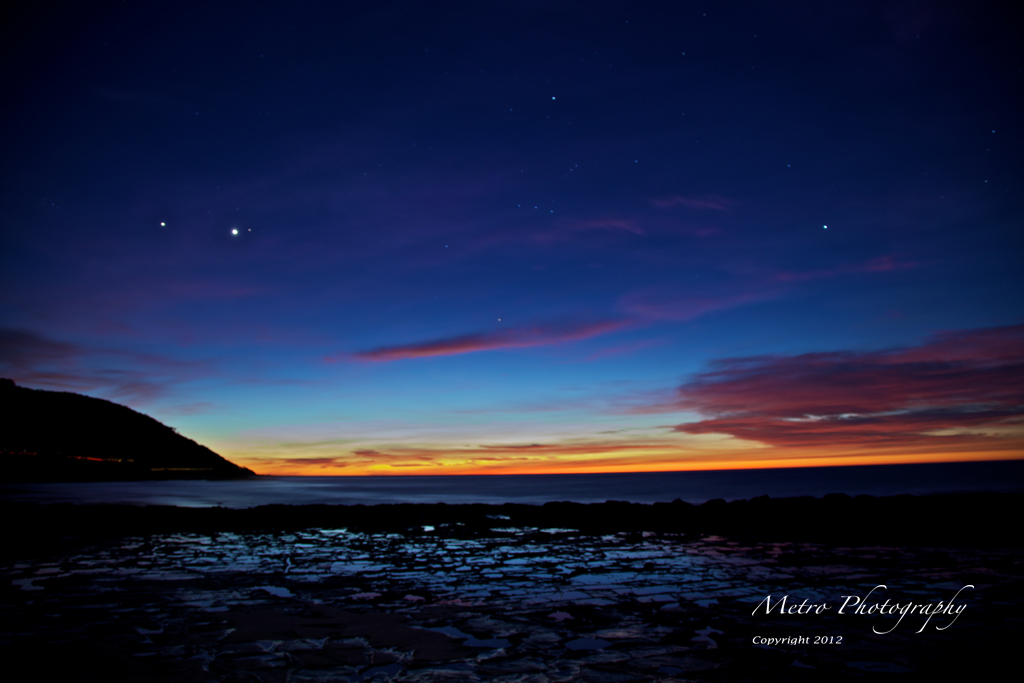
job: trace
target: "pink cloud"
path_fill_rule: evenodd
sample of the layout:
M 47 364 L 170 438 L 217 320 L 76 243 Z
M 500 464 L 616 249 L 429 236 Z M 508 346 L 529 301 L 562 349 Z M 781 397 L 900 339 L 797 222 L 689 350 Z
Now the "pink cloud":
M 983 430 L 1024 424 L 1024 325 L 939 334 L 918 347 L 883 351 L 814 353 L 795 356 L 766 356 L 720 360 L 679 389 L 678 407 L 710 416 L 698 422 L 676 425 L 675 430 L 688 433 L 723 433 L 776 446 L 878 445 L 980 439 L 975 435 L 939 437 L 926 433 L 942 429 L 965 428 Z
M 580 340 L 619 331 L 631 324 L 625 320 L 610 320 L 606 321 L 583 323 L 544 323 L 495 331 L 470 334 L 418 343 L 383 347 L 353 354 L 343 354 L 327 358 L 328 362 L 351 358 L 366 361 L 386 361 L 437 356 L 456 355 L 481 351 L 549 345 Z

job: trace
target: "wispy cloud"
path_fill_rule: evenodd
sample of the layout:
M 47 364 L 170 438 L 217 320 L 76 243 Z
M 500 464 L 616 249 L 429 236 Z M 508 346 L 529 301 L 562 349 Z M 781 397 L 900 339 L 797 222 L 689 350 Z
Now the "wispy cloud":
M 591 322 L 548 322 L 488 332 L 475 333 L 416 343 L 381 347 L 375 349 L 349 354 L 341 354 L 327 358 L 328 361 L 355 360 L 378 362 L 437 356 L 446 356 L 483 351 L 551 345 L 581 340 L 619 331 L 629 326 L 630 320 L 620 319 Z
M 65 362 L 72 361 L 83 353 L 83 348 L 73 344 L 50 339 L 27 330 L 0 328 L 0 362 L 9 368 L 25 367 L 44 362 Z
M 730 309 L 750 303 L 772 298 L 778 295 L 778 290 L 762 287 L 751 287 L 747 290 L 730 293 L 715 294 L 711 293 L 698 295 L 677 293 L 662 289 L 648 289 L 635 292 L 620 298 L 619 307 L 628 314 L 642 319 L 666 321 L 688 321 L 714 311 Z
M 537 237 L 543 241 L 559 234 L 564 235 L 570 233 L 576 233 L 595 230 L 615 232 L 622 231 L 628 232 L 638 235 L 643 235 L 647 232 L 638 225 L 637 220 L 629 218 L 609 217 L 590 218 L 567 220 L 560 221 L 556 226 L 557 231 L 553 233 L 543 233 Z
M 196 402 L 167 406 L 162 408 L 161 412 L 166 415 L 187 416 L 210 413 L 218 410 L 221 408 L 213 402 Z
M 0 373 L 21 384 L 84 392 L 98 392 L 110 398 L 136 405 L 148 403 L 165 396 L 174 385 L 211 375 L 214 371 L 210 361 L 173 359 L 160 355 L 97 347 L 55 340 L 28 330 L 0 328 Z
M 662 346 L 668 343 L 668 339 L 652 338 L 618 345 L 601 349 L 585 357 L 581 358 L 576 362 L 590 362 L 616 356 L 627 355 L 631 354 L 654 347 Z
M 792 272 L 788 271 L 777 274 L 774 279 L 784 282 L 798 282 L 833 277 L 850 274 L 887 272 L 910 269 L 921 265 L 915 262 L 901 260 L 895 255 L 890 254 L 880 256 L 865 262 L 846 265 L 842 265 L 827 269 L 798 272 Z
M 875 446 L 957 440 L 975 440 L 1024 428 L 1024 325 L 940 334 L 918 347 L 882 351 L 817 353 L 794 356 L 765 356 L 720 360 L 680 388 L 677 407 L 709 416 L 701 421 L 677 425 L 675 430 L 692 434 L 720 433 L 782 447 L 845 445 Z
M 731 202 L 725 198 L 717 196 L 701 197 L 689 197 L 676 195 L 654 198 L 650 201 L 655 207 L 665 209 L 679 206 L 692 209 L 705 210 L 709 210 L 728 211 Z
M 762 273 L 754 277 L 750 276 L 713 288 L 708 286 L 698 293 L 665 287 L 651 287 L 629 293 L 619 299 L 619 307 L 625 314 L 641 319 L 685 322 L 715 311 L 731 309 L 753 303 L 780 298 L 793 291 L 803 282 L 855 274 L 874 274 L 909 269 L 921 265 L 915 262 L 903 260 L 894 255 L 883 255 L 867 261 L 811 271 Z

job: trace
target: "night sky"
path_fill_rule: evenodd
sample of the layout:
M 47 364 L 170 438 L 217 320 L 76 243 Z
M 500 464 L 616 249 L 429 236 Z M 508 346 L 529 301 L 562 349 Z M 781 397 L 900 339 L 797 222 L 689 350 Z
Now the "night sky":
M 235 462 L 265 474 L 420 474 L 659 470 L 1024 458 L 1024 172 L 1024 41 L 1019 18 L 985 2 L 515 2 L 236 3 L 146 2 L 33 3 L 4 11 L 0 113 L 0 374 L 32 388 L 75 391 L 116 401 L 151 415 Z

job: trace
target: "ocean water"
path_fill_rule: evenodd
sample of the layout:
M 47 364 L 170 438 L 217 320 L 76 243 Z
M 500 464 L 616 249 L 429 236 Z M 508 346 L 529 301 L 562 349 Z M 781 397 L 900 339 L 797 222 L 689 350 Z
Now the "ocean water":
M 677 498 L 696 504 L 718 498 L 733 500 L 768 495 L 772 497 L 821 496 L 831 493 L 877 496 L 982 491 L 1024 491 L 1024 460 L 995 462 L 690 472 L 469 476 L 295 477 L 262 477 L 251 480 L 225 481 L 181 481 L 15 484 L 0 485 L 0 499 L 16 501 L 129 504 L 245 508 L 263 505 L 423 503 L 515 503 L 542 504 L 549 501 L 598 502 L 617 500 L 642 503 L 669 502 Z

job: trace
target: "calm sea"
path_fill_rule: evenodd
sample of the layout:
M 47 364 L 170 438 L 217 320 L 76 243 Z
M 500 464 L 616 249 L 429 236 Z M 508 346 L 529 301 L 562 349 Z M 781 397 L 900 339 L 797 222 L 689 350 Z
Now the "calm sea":
M 773 497 L 820 496 L 830 493 L 884 495 L 979 491 L 1024 491 L 1024 461 L 720 471 L 698 472 L 474 476 L 302 477 L 267 477 L 237 481 L 185 481 L 36 484 L 9 484 L 0 486 L 0 499 L 43 502 L 113 503 L 242 508 L 271 504 L 285 504 L 476 503 L 498 504 L 507 502 L 539 504 L 551 501 L 599 502 L 614 500 L 646 503 L 668 502 L 678 498 L 695 504 L 717 498 L 731 500 L 766 495 Z

